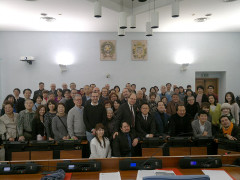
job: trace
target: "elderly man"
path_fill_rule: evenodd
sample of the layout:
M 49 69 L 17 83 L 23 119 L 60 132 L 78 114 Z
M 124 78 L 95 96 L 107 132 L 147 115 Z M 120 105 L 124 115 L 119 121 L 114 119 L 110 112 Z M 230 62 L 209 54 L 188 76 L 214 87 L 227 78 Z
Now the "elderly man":
M 30 99 L 32 93 L 31 89 L 27 89 L 29 88 L 23 90 L 24 98 L 18 101 L 17 106 L 16 104 L 17 108 L 17 113 L 18 113 L 23 110 L 25 110 L 25 101 L 28 99 Z
M 32 124 L 35 114 L 35 113 L 32 109 L 33 105 L 34 105 L 33 101 L 29 99 L 28 99 L 26 100 L 25 101 L 25 107 L 26 109 L 21 111 L 19 114 L 17 122 L 17 127 L 19 139 L 18 139 L 19 141 L 30 140 L 32 139 Z
M 136 115 L 137 108 L 135 104 L 136 102 L 136 94 L 134 93 L 132 93 L 128 99 L 128 103 L 125 103 L 120 106 L 118 110 L 117 114 L 115 118 L 116 123 L 115 125 L 115 129 L 114 138 L 117 133 L 120 127 L 121 122 L 126 121 L 130 125 L 132 130 L 135 130 L 135 118 L 137 114 Z
M 169 103 L 172 99 L 171 100 L 171 95 L 170 95 L 166 93 L 167 91 L 166 86 L 162 85 L 161 88 L 161 93 L 159 94 L 160 98 L 161 99 L 164 95 L 167 99 Z
M 85 127 L 86 125 L 86 130 L 87 140 L 90 142 L 94 137 L 96 132 L 95 128 L 96 124 L 101 123 L 106 124 L 106 112 L 105 108 L 102 104 L 98 103 L 99 98 L 99 94 L 93 92 L 91 98 L 91 103 L 87 103 L 84 108 L 83 116 Z
M 89 85 L 85 85 L 84 88 L 84 95 L 82 97 L 82 105 L 85 106 L 86 102 L 91 99 L 91 89 Z
M 177 106 L 177 113 L 171 116 L 170 121 L 169 128 L 170 132 L 170 136 L 192 136 L 192 133 L 191 118 L 186 112 L 185 106 L 180 104 L 180 105 Z
M 143 103 L 147 103 L 147 101 L 148 100 L 144 99 L 143 92 L 142 90 L 138 90 L 136 96 L 137 98 L 136 102 L 137 110 L 140 111 L 141 107 L 141 106 Z
M 56 84 L 54 83 L 53 82 L 50 86 L 50 91 L 48 91 L 55 94 L 55 97 L 57 97 L 57 95 Z
M 75 105 L 68 113 L 67 120 L 67 124 L 68 132 L 71 138 L 72 139 L 77 140 L 79 137 L 86 136 L 86 128 L 83 119 L 83 112 L 84 108 L 82 105 L 82 99 L 81 95 L 77 94 L 73 99 Z

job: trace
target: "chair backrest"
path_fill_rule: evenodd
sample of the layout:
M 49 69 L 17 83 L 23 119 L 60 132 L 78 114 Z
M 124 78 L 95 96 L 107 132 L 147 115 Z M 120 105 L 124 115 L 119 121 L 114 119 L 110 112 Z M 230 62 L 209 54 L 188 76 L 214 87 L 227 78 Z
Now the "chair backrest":
M 151 176 L 143 177 L 143 180 L 210 180 L 210 177 L 206 175 L 179 175 L 177 176 Z

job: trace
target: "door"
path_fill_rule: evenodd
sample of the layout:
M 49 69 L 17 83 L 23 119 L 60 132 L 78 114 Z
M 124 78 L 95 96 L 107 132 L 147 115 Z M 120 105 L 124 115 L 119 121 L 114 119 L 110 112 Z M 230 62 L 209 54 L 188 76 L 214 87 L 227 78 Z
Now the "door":
M 197 86 L 202 85 L 204 88 L 204 93 L 207 94 L 208 94 L 208 93 L 207 89 L 209 85 L 213 85 L 214 87 L 214 93 L 218 95 L 218 78 L 196 78 L 195 83 L 195 91 L 197 94 Z

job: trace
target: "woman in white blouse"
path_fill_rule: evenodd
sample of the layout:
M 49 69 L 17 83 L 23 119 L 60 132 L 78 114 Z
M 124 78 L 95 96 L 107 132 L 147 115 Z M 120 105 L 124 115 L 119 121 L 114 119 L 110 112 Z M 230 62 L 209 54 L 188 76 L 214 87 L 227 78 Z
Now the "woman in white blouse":
M 96 132 L 96 136 L 91 140 L 90 145 L 91 153 L 90 157 L 91 159 L 96 158 L 109 158 L 111 157 L 111 153 L 110 140 L 109 142 L 108 138 L 104 137 L 104 128 L 103 124 L 99 123 L 97 123 L 95 128 Z

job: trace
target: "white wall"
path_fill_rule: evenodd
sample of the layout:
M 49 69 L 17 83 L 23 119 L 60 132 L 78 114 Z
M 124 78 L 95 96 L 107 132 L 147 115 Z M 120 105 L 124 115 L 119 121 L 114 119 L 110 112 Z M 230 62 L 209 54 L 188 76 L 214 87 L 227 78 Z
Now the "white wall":
M 137 89 L 143 86 L 149 88 L 154 85 L 161 85 L 170 82 L 174 84 L 185 86 L 190 83 L 194 88 L 195 76 L 195 71 L 226 71 L 226 90 L 239 94 L 239 90 L 238 79 L 240 75 L 239 67 L 240 63 L 240 33 L 155 33 L 153 37 L 148 38 L 142 33 L 127 33 L 125 37 L 120 38 L 114 33 L 88 33 L 54 32 L 0 32 L 0 70 L 1 70 L 0 77 L 0 93 L 1 101 L 8 94 L 12 92 L 13 88 L 18 87 L 22 90 L 28 87 L 34 90 L 38 89 L 38 82 L 44 81 L 47 90 L 52 82 L 56 82 L 58 88 L 62 82 L 77 82 L 77 89 L 86 84 L 95 83 L 100 87 L 107 83 L 113 86 L 118 84 L 121 88 L 128 82 L 137 84 Z M 117 40 L 117 61 L 99 61 L 99 40 Z M 131 60 L 131 40 L 144 40 L 148 39 L 148 61 L 137 62 Z M 180 72 L 180 65 L 175 63 L 175 53 L 182 49 L 189 49 L 194 55 L 194 61 L 185 72 Z M 72 52 L 75 58 L 75 63 L 69 67 L 67 72 L 61 73 L 59 67 L 55 61 L 55 57 L 58 52 L 67 50 Z M 24 62 L 19 61 L 20 56 L 35 56 L 37 61 L 30 65 Z M 107 72 L 111 75 L 111 79 L 106 79 Z

